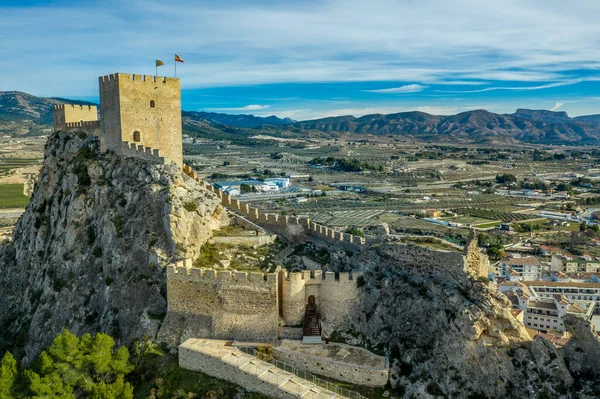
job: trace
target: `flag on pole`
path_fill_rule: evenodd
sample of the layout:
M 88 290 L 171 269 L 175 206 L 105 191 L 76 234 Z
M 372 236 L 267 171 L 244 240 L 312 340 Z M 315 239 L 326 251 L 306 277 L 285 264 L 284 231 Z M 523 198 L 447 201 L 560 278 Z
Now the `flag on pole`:
M 159 60 L 156 60 L 156 67 L 161 66 L 165 65 L 164 64 L 163 61 Z
M 184 60 L 176 54 L 174 56 L 175 58 L 175 62 L 179 62 L 184 63 Z

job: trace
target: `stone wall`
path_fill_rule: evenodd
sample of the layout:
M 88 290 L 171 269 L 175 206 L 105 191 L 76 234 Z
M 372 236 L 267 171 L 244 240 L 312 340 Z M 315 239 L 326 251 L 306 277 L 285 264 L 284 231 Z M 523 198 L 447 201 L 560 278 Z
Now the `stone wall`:
M 304 235 L 308 235 L 326 242 L 330 244 L 353 250 L 362 248 L 366 243 L 366 238 L 338 231 L 313 222 L 308 218 L 303 217 L 264 213 L 248 204 L 235 199 L 212 186 L 207 186 L 207 188 L 218 196 L 224 206 L 242 214 L 247 217 L 253 222 L 265 226 L 271 230 L 291 240 L 295 240 Z M 195 172 L 190 168 L 186 166 L 184 170 L 187 174 L 199 180 Z
M 218 350 L 204 351 L 199 350 L 193 346 L 194 340 L 190 340 L 179 346 L 179 367 L 189 370 L 197 371 L 238 384 L 248 390 L 261 393 L 271 398 L 292 399 L 297 396 L 288 393 L 279 388 L 278 384 L 270 383 L 259 378 L 258 373 L 252 372 L 251 367 L 246 356 L 237 356 L 234 349 L 224 350 L 221 354 Z M 271 366 L 255 359 L 253 361 L 268 370 Z M 227 353 L 231 353 L 228 357 Z
M 363 272 L 343 273 L 336 274 L 332 272 L 324 273 L 320 270 L 310 271 L 306 270 L 301 272 L 291 272 L 281 271 L 279 278 L 281 282 L 282 314 L 286 326 L 297 326 L 302 324 L 306 305 L 310 295 L 314 296 L 321 315 L 322 326 L 325 332 L 330 332 L 342 325 L 354 305 L 359 293 L 357 282 L 358 277 L 363 275 Z
M 117 73 L 111 75 L 100 77 L 101 129 L 102 145 L 104 150 L 110 149 L 120 154 L 123 149 L 122 142 L 159 150 L 165 162 L 172 162 L 183 167 L 180 86 L 180 79 L 145 75 L 134 75 L 122 73 Z
M 69 133 L 73 132 L 77 132 L 81 131 L 94 136 L 100 136 L 100 121 L 84 121 L 82 122 L 70 122 L 65 124 L 64 131 Z
M 214 243 L 219 243 L 237 245 L 260 246 L 264 245 L 271 244 L 277 239 L 277 235 L 271 235 L 245 236 L 220 236 L 212 237 L 210 241 Z
M 375 355 L 364 348 L 354 347 L 344 344 L 336 343 L 331 345 L 335 345 L 343 348 L 347 347 L 354 351 L 363 351 L 365 356 L 372 358 L 378 358 L 381 363 L 381 367 L 374 367 L 337 361 L 323 357 L 312 356 L 297 350 L 290 350 L 283 345 L 272 349 L 275 357 L 285 363 L 305 371 L 358 385 L 369 386 L 383 386 L 387 384 L 389 376 L 389 370 L 387 366 L 387 361 L 384 357 Z M 327 344 L 323 347 L 327 348 Z
M 89 122 L 98 122 L 98 114 L 96 106 L 84 105 L 63 104 L 59 105 L 55 105 L 53 110 L 54 122 L 54 131 L 67 131 L 68 124 L 74 127 L 72 123 Z
M 248 339 L 272 339 L 278 336 L 278 302 L 277 292 L 278 278 L 277 274 L 251 273 L 232 271 L 218 271 L 211 269 L 195 268 L 191 267 L 191 261 L 187 260 L 167 267 L 167 291 L 168 313 L 162 328 L 164 331 L 162 335 L 165 340 L 172 342 L 192 337 L 227 339 L 241 338 Z M 178 338 L 174 336 L 176 330 L 180 331 Z

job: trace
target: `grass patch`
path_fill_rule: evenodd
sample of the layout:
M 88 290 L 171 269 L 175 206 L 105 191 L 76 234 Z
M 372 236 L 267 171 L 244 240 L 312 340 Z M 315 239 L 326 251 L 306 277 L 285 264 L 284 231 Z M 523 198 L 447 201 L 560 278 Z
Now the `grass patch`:
M 23 184 L 4 184 L 0 186 L 0 208 L 25 208 L 31 199 L 23 194 L 24 186 Z

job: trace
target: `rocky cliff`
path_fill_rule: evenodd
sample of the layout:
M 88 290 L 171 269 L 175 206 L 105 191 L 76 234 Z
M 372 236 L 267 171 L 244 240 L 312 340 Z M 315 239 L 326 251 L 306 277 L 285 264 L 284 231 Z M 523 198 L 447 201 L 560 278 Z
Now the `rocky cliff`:
M 531 340 L 524 327 L 513 317 L 507 299 L 497 290 L 488 286 L 484 279 L 470 279 L 462 270 L 462 259 L 459 253 L 433 251 L 413 246 L 385 244 L 352 258 L 353 267 L 363 269 L 365 273 L 360 301 L 350 317 L 348 328 L 336 334 L 349 343 L 358 343 L 389 354 L 391 361 L 391 383 L 405 397 L 471 397 L 484 398 L 507 397 L 535 398 L 540 397 L 564 397 L 572 390 L 574 381 L 561 354 L 548 342 L 542 339 Z
M 78 334 L 86 332 L 106 332 L 122 343 L 144 336 L 155 336 L 166 311 L 166 283 L 165 264 L 180 256 L 195 257 L 200 247 L 210 237 L 210 231 L 225 222 L 225 215 L 216 197 L 174 165 L 155 165 L 142 160 L 99 153 L 98 138 L 79 134 L 56 133 L 50 136 L 45 151 L 45 160 L 29 206 L 15 228 L 12 241 L 0 247 L 0 345 L 13 349 L 21 347 L 24 360 L 30 360 L 65 327 Z

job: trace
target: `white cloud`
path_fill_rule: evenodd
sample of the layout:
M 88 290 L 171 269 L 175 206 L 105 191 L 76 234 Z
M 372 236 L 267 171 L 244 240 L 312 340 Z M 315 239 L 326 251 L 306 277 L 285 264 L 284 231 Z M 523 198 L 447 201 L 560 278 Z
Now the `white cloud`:
M 233 111 L 237 112 L 252 111 L 262 110 L 270 107 L 268 106 L 270 105 L 264 105 L 252 104 L 245 106 L 241 107 L 237 107 L 215 108 L 210 108 L 207 110 L 212 111 Z
M 552 111 L 556 111 L 562 107 L 565 103 L 563 102 L 556 102 L 554 106 L 549 110 Z
M 421 92 L 428 87 L 418 84 L 410 84 L 402 86 L 393 88 L 382 89 L 366 90 L 362 90 L 366 92 L 377 93 L 410 93 Z
M 568 80 L 560 82 L 556 82 L 542 85 L 532 86 L 522 86 L 506 87 L 502 86 L 490 87 L 482 89 L 475 90 L 457 91 L 435 90 L 439 92 L 450 93 L 477 93 L 502 90 L 515 91 L 540 90 L 571 85 L 577 84 L 586 81 L 583 79 L 575 79 L 573 80 Z

